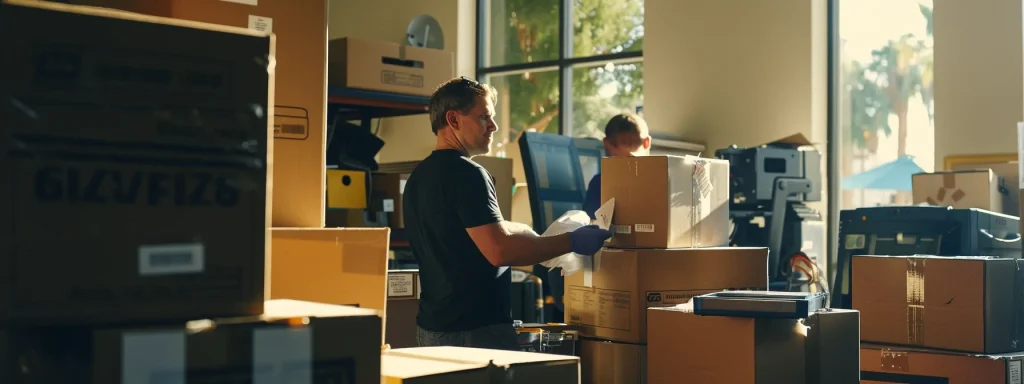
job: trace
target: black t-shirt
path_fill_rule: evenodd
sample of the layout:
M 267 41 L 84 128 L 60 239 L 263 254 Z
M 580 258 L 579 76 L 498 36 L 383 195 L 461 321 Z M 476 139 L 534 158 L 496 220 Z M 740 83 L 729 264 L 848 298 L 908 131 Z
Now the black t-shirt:
M 420 163 L 409 176 L 404 191 L 403 209 L 404 221 L 411 247 L 420 267 L 421 292 L 417 325 L 425 330 L 439 332 L 465 331 L 493 324 L 512 323 L 510 297 L 511 274 L 508 268 L 496 268 L 486 259 L 467 233 L 466 229 L 502 221 L 492 176 L 482 167 L 456 150 L 437 150 Z

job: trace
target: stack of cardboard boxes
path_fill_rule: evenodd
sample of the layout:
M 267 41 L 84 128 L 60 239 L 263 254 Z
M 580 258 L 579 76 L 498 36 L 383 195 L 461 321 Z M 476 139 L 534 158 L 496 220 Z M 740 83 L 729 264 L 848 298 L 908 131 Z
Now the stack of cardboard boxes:
M 1021 334 L 1024 323 L 1021 285 L 1024 281 L 1024 263 L 1018 258 L 975 256 L 944 257 L 926 256 L 853 256 L 851 263 L 850 291 L 853 308 L 859 310 L 862 316 L 861 337 L 862 383 L 935 381 L 952 383 L 1021 383 L 1024 343 Z M 1019 175 L 997 174 L 992 169 L 968 167 L 955 172 L 922 173 L 913 176 L 914 202 L 958 208 L 974 208 L 1015 215 L 1020 215 L 1015 192 L 1007 193 L 1006 177 L 1019 180 Z M 1020 153 L 1024 155 L 1024 127 L 1018 127 L 1018 134 L 1021 139 Z
M 269 239 L 270 250 L 266 258 L 266 297 L 360 306 L 384 312 L 386 308 L 386 279 L 389 232 L 388 228 L 325 228 L 325 171 L 328 61 L 327 0 L 293 1 L 274 0 L 256 1 L 124 0 L 71 0 L 72 3 L 114 8 L 136 13 L 245 29 L 273 34 L 277 45 L 271 62 L 275 78 L 270 104 L 265 113 L 271 114 L 272 132 L 270 171 L 267 178 L 272 205 Z
M 0 383 L 95 383 L 273 381 L 280 377 L 328 377 L 338 382 L 379 383 L 381 316 L 378 310 L 287 300 L 268 300 L 266 275 L 271 211 L 272 121 L 277 40 L 265 32 L 97 8 L 14 0 L 0 3 L 0 23 L 7 52 L 0 60 L 0 95 L 9 102 L 0 107 L 0 150 L 14 162 L 0 170 L 13 187 L 3 189 L 3 200 L 19 203 L 0 208 L 9 225 L 0 238 L 10 268 L 3 268 L 7 289 L 0 294 Z
M 1 189 L 5 201 L 19 202 L 0 209 L 10 225 L 0 238 L 11 268 L 4 269 L 8 289 L 0 295 L 0 383 L 275 382 L 279 381 L 377 383 L 383 379 L 422 382 L 470 371 L 486 371 L 487 383 L 533 382 L 547 376 L 578 382 L 578 358 L 444 348 L 387 351 L 386 356 L 400 356 L 402 363 L 381 369 L 388 229 L 323 229 L 323 144 L 306 151 L 319 159 L 305 163 L 281 153 L 290 146 L 272 138 L 280 120 L 273 102 L 287 99 L 273 77 L 290 62 L 293 69 L 302 65 L 293 54 L 301 45 L 323 54 L 326 26 L 308 22 L 324 18 L 324 2 L 306 10 L 313 2 L 260 2 L 260 6 L 228 2 L 160 1 L 91 1 L 141 13 L 23 0 L 0 2 L 0 25 L 9 53 L 0 58 L 0 95 L 9 102 L 0 107 L 0 125 L 8 128 L 0 139 L 0 149 L 15 162 L 0 170 L 14 188 Z M 273 188 L 282 165 L 314 188 Z M 230 27 L 245 14 L 259 14 L 252 29 Z M 270 203 L 280 199 L 300 199 L 287 209 Z M 309 123 L 310 137 L 315 141 L 322 123 Z M 431 366 L 432 372 L 409 371 L 406 367 Z M 204 18 L 225 18 L 220 24 L 199 23 Z M 275 225 L 291 225 L 297 228 L 271 229 L 272 211 Z M 312 31 L 305 38 L 285 31 Z M 439 372 L 441 361 L 457 366 Z M 286 33 L 267 34 L 271 25 Z M 322 78 L 310 95 L 324 88 Z
M 643 383 L 650 368 L 646 364 L 646 345 L 649 339 L 669 336 L 647 333 L 647 309 L 686 303 L 693 296 L 726 289 L 768 289 L 767 248 L 729 247 L 729 165 L 725 160 L 672 156 L 602 158 L 602 202 L 615 201 L 612 222 L 613 237 L 608 246 L 596 255 L 588 268 L 565 278 L 565 304 L 567 321 L 578 328 L 583 339 L 580 344 L 584 383 Z

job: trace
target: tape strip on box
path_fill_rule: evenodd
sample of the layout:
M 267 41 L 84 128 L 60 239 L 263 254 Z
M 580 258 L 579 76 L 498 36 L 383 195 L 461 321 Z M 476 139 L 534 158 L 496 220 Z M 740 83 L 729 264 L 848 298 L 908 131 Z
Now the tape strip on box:
M 926 259 L 907 258 L 907 265 L 906 281 L 907 291 L 907 324 L 908 344 L 913 345 L 924 345 L 924 316 L 925 290 L 925 269 Z

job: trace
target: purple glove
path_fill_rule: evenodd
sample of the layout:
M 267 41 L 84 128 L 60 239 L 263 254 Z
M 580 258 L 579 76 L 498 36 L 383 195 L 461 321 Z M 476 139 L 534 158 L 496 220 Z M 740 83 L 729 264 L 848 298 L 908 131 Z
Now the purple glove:
M 589 225 L 577 229 L 569 234 L 571 251 L 580 255 L 591 256 L 600 250 L 606 240 L 612 236 L 612 232 L 600 228 L 596 225 Z

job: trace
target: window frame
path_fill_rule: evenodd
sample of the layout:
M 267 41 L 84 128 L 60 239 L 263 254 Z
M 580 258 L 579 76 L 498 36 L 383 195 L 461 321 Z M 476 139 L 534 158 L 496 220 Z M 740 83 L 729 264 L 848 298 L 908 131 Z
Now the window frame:
M 490 66 L 485 65 L 489 59 L 486 46 L 489 42 L 490 0 L 476 0 L 477 9 L 476 20 L 476 77 L 509 75 L 526 72 L 543 71 L 557 69 L 559 76 L 559 118 L 558 131 L 560 135 L 573 136 L 573 92 L 572 85 L 574 68 L 585 64 L 596 65 L 611 63 L 643 63 L 643 50 L 581 57 L 573 57 L 573 4 L 574 0 L 557 0 L 559 4 L 559 58 L 552 60 Z

